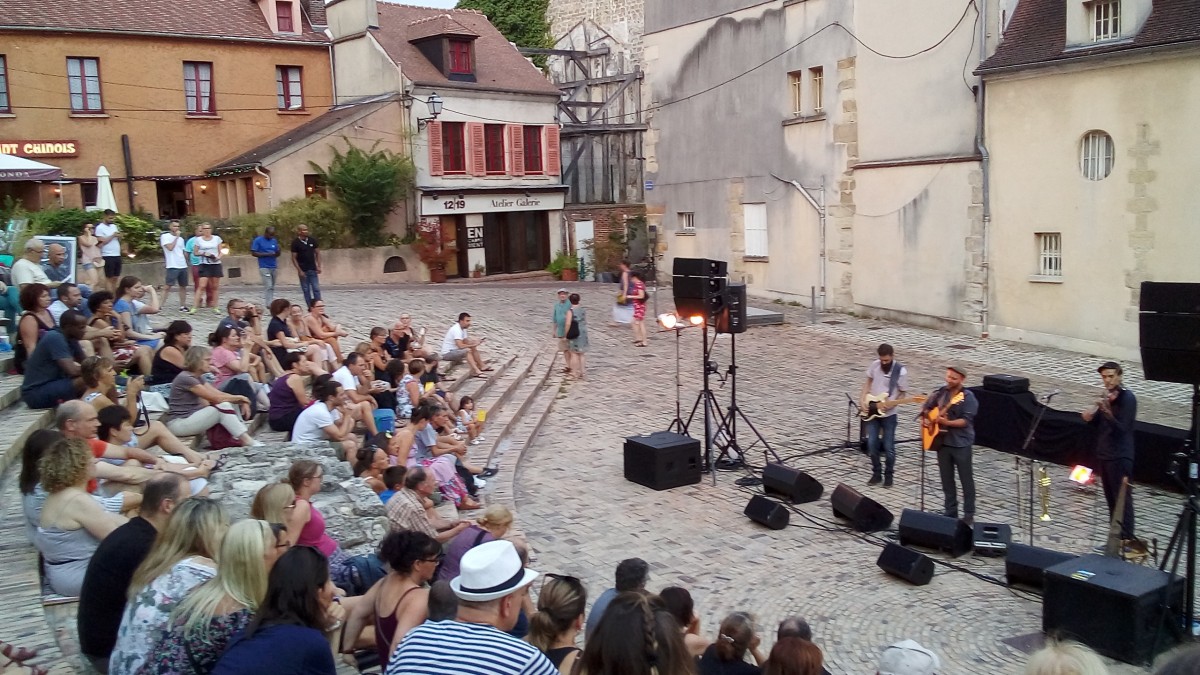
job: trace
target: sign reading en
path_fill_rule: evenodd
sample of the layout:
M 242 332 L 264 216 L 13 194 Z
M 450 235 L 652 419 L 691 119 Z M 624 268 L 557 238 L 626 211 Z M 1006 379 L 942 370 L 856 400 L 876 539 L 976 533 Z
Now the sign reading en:
M 74 140 L 0 140 L 0 154 L 4 154 L 30 158 L 65 157 L 74 157 L 79 155 L 79 142 Z
M 481 226 L 467 227 L 467 249 L 480 249 L 484 248 L 484 228 Z

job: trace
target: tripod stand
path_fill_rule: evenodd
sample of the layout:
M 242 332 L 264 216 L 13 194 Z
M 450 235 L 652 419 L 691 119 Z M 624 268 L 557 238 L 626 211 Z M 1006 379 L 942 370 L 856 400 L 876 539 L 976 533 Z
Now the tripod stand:
M 675 417 L 668 428 L 668 431 L 673 431 L 682 435 L 688 435 L 688 426 L 683 420 L 681 414 L 681 396 L 682 384 L 680 370 L 680 332 L 687 326 L 677 325 L 670 329 L 675 333 Z
M 717 459 L 718 463 L 725 462 L 725 466 L 729 468 L 747 465 L 745 453 L 759 443 L 763 445 L 764 460 L 768 463 L 773 456 L 776 463 L 782 463 L 779 456 L 737 404 L 737 383 L 736 334 L 731 333 L 731 359 L 727 377 L 730 384 L 730 403 L 714 434 L 721 451 Z M 751 445 L 743 449 L 737 439 L 737 422 L 739 417 L 757 438 Z
M 679 427 L 684 435 L 691 435 L 688 431 L 699 408 L 703 402 L 704 432 L 704 454 L 703 471 L 712 471 L 712 482 L 715 486 L 715 471 L 713 471 L 713 443 L 714 436 L 712 425 L 713 418 L 720 416 L 720 406 L 710 387 L 710 376 L 717 373 L 716 364 L 710 360 L 711 349 L 715 342 L 715 338 L 711 346 L 708 337 L 708 323 L 700 324 L 702 336 L 703 373 L 702 388 L 698 394 L 686 421 L 680 421 Z M 678 347 L 678 332 L 677 334 L 677 349 Z
M 1165 571 L 1170 564 L 1170 573 L 1174 576 L 1181 562 L 1184 546 L 1186 546 L 1185 577 L 1185 601 L 1182 616 L 1177 618 L 1175 628 L 1182 631 L 1183 635 L 1192 636 L 1192 625 L 1195 613 L 1196 551 L 1197 540 L 1196 529 L 1200 505 L 1200 475 L 1200 425 L 1197 420 L 1200 413 L 1200 385 L 1193 383 L 1192 412 L 1191 426 L 1184 454 L 1175 456 L 1186 463 L 1187 473 L 1183 477 L 1188 496 L 1180 514 L 1159 568 Z M 1164 620 L 1166 615 L 1166 592 L 1164 588 Z
M 1055 391 L 1045 396 L 1044 404 L 1039 407 L 1023 443 L 1020 453 L 1015 456 L 1014 474 L 1017 485 L 1017 513 L 1022 512 L 1020 503 L 1021 495 L 1020 485 L 1022 456 L 1028 455 L 1030 446 L 1034 438 L 1037 429 L 1050 401 L 1059 391 Z M 1027 526 L 1029 545 L 1033 546 L 1034 502 L 1035 473 L 1038 462 L 1032 458 L 1028 458 L 1029 501 Z

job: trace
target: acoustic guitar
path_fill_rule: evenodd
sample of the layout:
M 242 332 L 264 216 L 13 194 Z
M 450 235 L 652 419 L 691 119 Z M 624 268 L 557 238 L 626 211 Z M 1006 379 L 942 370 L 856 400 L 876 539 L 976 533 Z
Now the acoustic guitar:
M 922 425 L 922 445 L 924 450 L 931 450 L 940 435 L 943 431 L 937 421 L 944 411 L 936 405 L 927 411 L 924 421 L 927 422 Z M 945 407 L 947 409 L 963 401 L 966 393 L 961 391 L 952 397 Z
M 860 409 L 860 416 L 863 421 L 868 421 L 882 417 L 891 409 L 902 404 L 914 403 L 922 403 L 927 400 L 927 395 L 919 395 L 893 400 L 888 400 L 888 395 L 884 393 L 875 395 L 867 395 L 863 400 Z

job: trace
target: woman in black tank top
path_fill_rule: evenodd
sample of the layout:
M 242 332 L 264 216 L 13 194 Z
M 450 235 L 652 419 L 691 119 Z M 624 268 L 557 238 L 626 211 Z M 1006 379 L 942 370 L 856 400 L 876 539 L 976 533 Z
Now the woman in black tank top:
M 175 320 L 167 327 L 163 339 L 163 345 L 155 353 L 152 360 L 150 377 L 147 384 L 152 385 L 169 385 L 179 373 L 183 371 L 184 353 L 191 345 L 193 329 L 187 321 Z
M 537 611 L 530 619 L 528 641 L 542 651 L 559 670 L 560 675 L 570 674 L 581 650 L 575 646 L 575 641 L 584 624 L 586 601 L 586 590 L 577 578 L 570 576 L 547 574 L 538 597 Z

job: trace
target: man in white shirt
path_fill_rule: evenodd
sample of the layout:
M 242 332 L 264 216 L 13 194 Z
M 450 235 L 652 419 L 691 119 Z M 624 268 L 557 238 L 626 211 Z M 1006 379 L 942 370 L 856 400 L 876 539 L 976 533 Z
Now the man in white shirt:
M 351 415 L 343 414 L 343 387 L 336 381 L 331 379 L 316 384 L 313 392 L 314 402 L 302 411 L 296 420 L 292 433 L 292 441 L 296 443 L 328 443 L 348 461 L 353 462 L 360 442 L 353 432 L 354 421 Z
M 374 420 L 373 410 L 378 407 L 366 386 L 361 384 L 360 376 L 368 366 L 360 354 L 353 352 L 346 356 L 342 366 L 332 373 L 332 379 L 342 386 L 344 391 L 344 397 L 347 401 L 354 417 L 361 420 L 372 436 L 378 433 Z
M 52 288 L 57 288 L 61 282 L 51 281 L 42 267 L 41 260 L 46 246 L 38 237 L 33 237 L 25 242 L 22 258 L 14 262 L 11 269 L 11 277 L 14 284 L 20 288 L 32 283 L 40 283 Z
M 103 219 L 96 226 L 95 231 L 105 263 L 104 272 L 109 291 L 115 293 L 118 285 L 122 270 L 121 239 L 121 234 L 118 227 L 114 222 L 115 212 L 110 209 L 105 209 Z
M 458 321 L 449 328 L 443 341 L 441 352 L 441 359 L 450 362 L 457 362 L 466 360 L 471 371 L 473 377 L 487 378 L 483 373 L 494 370 L 490 367 L 484 367 L 484 362 L 478 348 L 486 339 L 474 339 L 469 337 L 467 332 L 471 324 L 471 315 L 463 311 L 458 317 Z
M 178 290 L 180 305 L 179 312 L 187 311 L 186 300 L 188 285 L 188 268 L 186 255 L 184 249 L 185 241 L 181 234 L 180 221 L 172 220 L 169 225 L 169 230 L 160 235 L 160 245 L 164 253 L 165 273 L 165 288 L 163 296 L 164 305 L 169 297 L 172 286 L 178 286 Z

